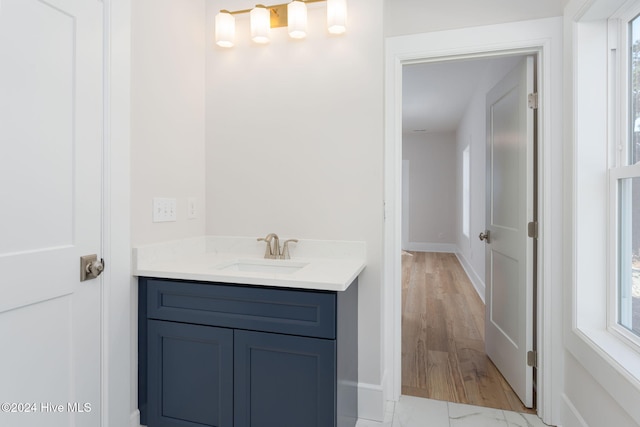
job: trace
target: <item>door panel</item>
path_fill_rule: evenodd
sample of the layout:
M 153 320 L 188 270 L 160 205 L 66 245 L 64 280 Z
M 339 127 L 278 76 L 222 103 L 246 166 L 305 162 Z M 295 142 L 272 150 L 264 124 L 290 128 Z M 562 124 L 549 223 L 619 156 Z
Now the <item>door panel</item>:
M 520 289 L 516 286 L 512 286 L 513 280 L 518 277 L 518 260 L 512 257 L 507 256 L 496 251 L 492 251 L 491 255 L 493 258 L 490 262 L 493 274 L 491 292 L 491 314 L 489 320 L 505 337 L 511 341 L 512 345 L 517 346 L 518 336 L 518 326 L 519 322 L 512 321 L 518 318 L 518 311 L 520 295 Z
M 101 279 L 80 283 L 80 255 L 101 253 L 102 127 L 103 102 L 102 49 L 102 3 L 96 0 L 3 0 L 0 12 L 0 180 L 0 194 L 3 208 L 0 212 L 0 332 L 3 350 L 0 354 L 0 402 L 33 402 L 38 406 L 35 414 L 0 412 L 0 425 L 99 426 L 101 411 Z M 63 410 L 52 413 L 48 405 L 63 405 Z
M 233 425 L 233 330 L 215 327 L 149 320 L 148 325 L 148 357 L 149 383 L 148 424 L 158 427 L 196 426 L 221 427 Z
M 520 122 L 518 116 L 520 112 L 517 107 L 520 97 L 518 91 L 519 87 L 515 87 L 495 100 L 491 106 L 491 129 L 492 133 L 491 158 L 492 163 L 491 174 L 491 185 L 490 190 L 491 202 L 489 206 L 491 210 L 490 222 L 492 226 L 515 230 L 519 229 L 519 213 L 513 202 L 519 199 L 521 188 L 519 188 L 518 171 L 520 166 L 519 157 L 519 139 L 513 137 L 518 135 Z
M 487 199 L 486 208 L 487 228 L 490 237 L 486 247 L 486 295 L 485 338 L 486 352 L 526 406 L 533 407 L 533 370 L 527 363 L 527 352 L 533 348 L 533 241 L 527 235 L 527 222 L 533 220 L 533 120 L 534 110 L 528 107 L 528 94 L 534 92 L 534 57 L 525 57 L 487 94 Z
M 11 2 L 5 1 L 3 23 L 0 29 L 0 44 L 3 65 L 0 69 L 0 80 L 19 84 L 4 84 L 0 104 L 3 135 L 13 135 L 11 140 L 2 140 L 10 152 L 0 158 L 0 167 L 4 176 L 11 177 L 11 183 L 34 183 L 29 188 L 29 197 L 24 197 L 24 189 L 19 185 L 3 185 L 3 203 L 15 209 L 7 209 L 1 214 L 6 224 L 12 224 L 0 240 L 0 255 L 66 246 L 73 243 L 72 213 L 74 194 L 72 186 L 74 145 L 72 124 L 74 107 L 73 90 L 73 70 L 74 48 L 73 44 L 74 22 L 72 17 L 60 10 L 40 1 L 26 0 L 22 7 L 12 7 Z
M 334 340 L 321 339 L 268 333 L 236 330 L 234 334 L 234 417 L 235 427 L 266 427 L 335 426 L 336 414 L 336 348 Z

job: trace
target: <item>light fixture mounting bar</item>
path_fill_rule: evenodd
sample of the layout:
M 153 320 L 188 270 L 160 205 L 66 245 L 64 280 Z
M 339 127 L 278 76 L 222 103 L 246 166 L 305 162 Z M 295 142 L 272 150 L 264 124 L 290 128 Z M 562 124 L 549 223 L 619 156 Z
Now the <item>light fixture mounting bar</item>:
M 288 2 L 283 4 L 269 5 L 270 6 L 256 5 L 258 6 L 262 6 L 270 10 L 270 24 L 271 28 L 275 28 L 284 27 L 288 25 L 288 20 L 287 22 L 288 15 L 287 8 Z M 250 13 L 252 9 L 245 9 L 233 11 L 229 11 L 224 9 L 220 12 L 225 12 L 233 15 Z M 298 0 L 307 3 L 314 3 L 326 1 L 327 0 Z

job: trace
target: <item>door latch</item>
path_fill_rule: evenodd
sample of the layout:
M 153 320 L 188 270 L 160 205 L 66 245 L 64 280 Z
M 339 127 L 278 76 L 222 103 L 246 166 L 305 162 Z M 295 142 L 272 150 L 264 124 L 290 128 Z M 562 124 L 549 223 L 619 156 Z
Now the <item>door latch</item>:
M 91 255 L 86 255 L 81 257 L 80 274 L 80 282 L 96 278 L 103 272 L 104 268 L 104 260 L 102 259 L 98 260 L 96 253 Z

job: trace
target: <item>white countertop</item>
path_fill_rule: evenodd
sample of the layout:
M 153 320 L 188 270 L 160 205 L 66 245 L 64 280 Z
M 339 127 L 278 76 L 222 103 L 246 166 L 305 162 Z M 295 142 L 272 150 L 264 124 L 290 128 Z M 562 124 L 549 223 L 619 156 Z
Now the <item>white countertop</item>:
M 258 242 L 256 238 L 242 237 L 206 236 L 137 247 L 133 249 L 133 270 L 135 276 L 204 281 L 334 291 L 344 291 L 365 268 L 366 246 L 364 242 L 304 240 L 290 244 L 291 260 L 264 260 L 266 242 Z M 237 271 L 233 269 L 238 262 L 250 267 L 255 266 L 258 270 L 265 266 L 265 271 Z M 272 266 L 274 270 L 290 270 L 286 272 L 267 272 Z M 281 244 L 287 239 L 280 238 Z

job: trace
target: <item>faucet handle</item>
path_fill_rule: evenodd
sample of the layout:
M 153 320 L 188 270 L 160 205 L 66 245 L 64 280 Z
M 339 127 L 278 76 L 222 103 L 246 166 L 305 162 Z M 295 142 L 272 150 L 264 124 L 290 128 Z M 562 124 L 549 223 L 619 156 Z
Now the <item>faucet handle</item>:
M 262 241 L 266 242 L 266 246 L 264 258 L 269 259 L 274 258 L 274 257 L 271 244 L 272 236 L 271 237 L 270 235 L 265 238 L 257 238 L 257 241 Z
M 296 239 L 289 239 L 284 242 L 283 247 L 281 258 L 282 259 L 290 259 L 289 242 L 293 242 L 296 243 L 299 241 Z

